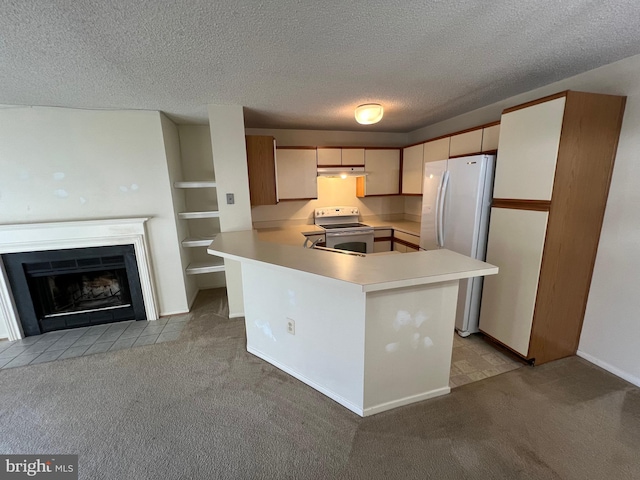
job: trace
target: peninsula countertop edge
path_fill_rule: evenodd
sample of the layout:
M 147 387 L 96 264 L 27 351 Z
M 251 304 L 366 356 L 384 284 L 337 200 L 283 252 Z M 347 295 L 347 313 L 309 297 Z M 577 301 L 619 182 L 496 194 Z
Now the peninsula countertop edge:
M 498 267 L 445 249 L 392 255 L 374 255 L 363 257 L 305 248 L 301 246 L 284 245 L 259 240 L 257 233 L 251 230 L 219 233 L 206 251 L 210 254 L 242 262 L 261 263 L 308 273 L 361 286 L 363 292 L 368 292 L 419 285 L 429 284 L 498 273 Z

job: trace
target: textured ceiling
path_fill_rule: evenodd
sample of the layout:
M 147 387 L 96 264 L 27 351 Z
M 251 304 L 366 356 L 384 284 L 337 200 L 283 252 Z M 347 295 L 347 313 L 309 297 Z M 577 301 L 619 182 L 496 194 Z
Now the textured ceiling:
M 639 0 L 608 1 L 432 1 L 381 0 L 333 1 L 288 0 L 270 1 L 214 0 L 150 1 L 112 0 L 0 0 L 0 103 L 75 107 L 162 110 L 179 123 L 207 123 L 206 104 L 237 104 L 245 106 L 246 127 L 360 130 L 406 132 L 623 58 L 640 53 L 640 4 Z M 377 126 L 359 127 L 353 119 L 353 107 L 371 100 L 385 105 L 385 117 Z

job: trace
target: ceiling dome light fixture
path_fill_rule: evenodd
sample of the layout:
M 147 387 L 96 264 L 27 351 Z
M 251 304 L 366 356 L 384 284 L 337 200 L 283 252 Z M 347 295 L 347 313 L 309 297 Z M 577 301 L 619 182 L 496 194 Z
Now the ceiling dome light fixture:
M 365 125 L 374 124 L 378 122 L 382 119 L 383 115 L 383 107 L 379 104 L 365 104 L 358 106 L 355 110 L 355 118 L 358 123 Z

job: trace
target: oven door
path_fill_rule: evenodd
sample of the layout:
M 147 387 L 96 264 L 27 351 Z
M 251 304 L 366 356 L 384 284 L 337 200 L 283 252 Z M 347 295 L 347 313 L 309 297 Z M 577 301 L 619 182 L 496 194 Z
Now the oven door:
M 356 252 L 368 254 L 373 252 L 374 235 L 373 230 L 352 232 L 342 231 L 332 232 L 328 230 L 326 233 L 326 247 L 331 248 Z

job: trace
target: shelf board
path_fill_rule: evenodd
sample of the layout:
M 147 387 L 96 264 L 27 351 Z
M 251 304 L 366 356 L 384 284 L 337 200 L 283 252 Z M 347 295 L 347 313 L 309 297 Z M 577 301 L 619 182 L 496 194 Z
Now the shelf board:
M 215 235 L 206 237 L 196 237 L 183 239 L 181 243 L 183 247 L 208 247 L 215 238 Z
M 190 263 L 186 269 L 186 273 L 189 275 L 194 275 L 210 273 L 219 272 L 224 272 L 225 268 L 224 264 L 224 260 L 220 257 L 212 256 L 212 260 L 205 262 L 194 262 Z
M 177 188 L 215 188 L 217 185 L 215 181 L 182 181 L 180 182 L 174 182 L 174 187 Z
M 220 216 L 219 211 L 195 211 L 191 212 L 181 212 L 177 214 L 180 219 L 192 219 L 211 218 L 215 218 Z

